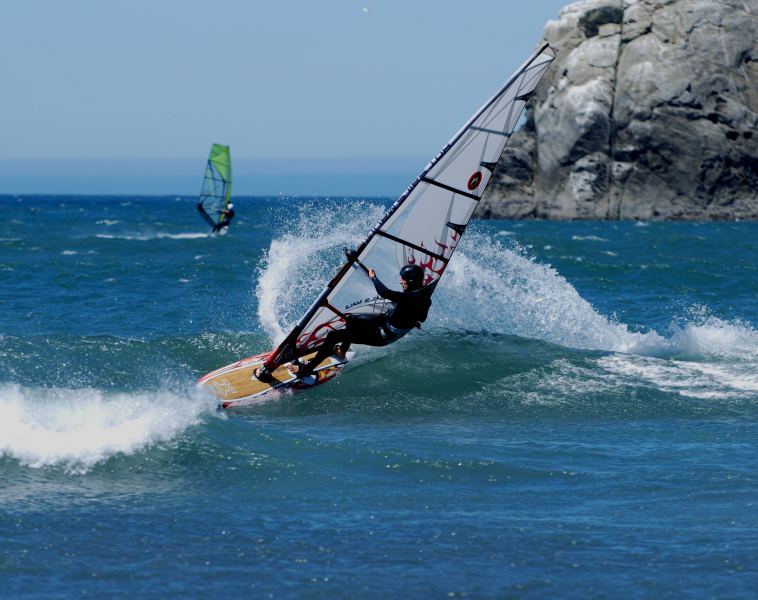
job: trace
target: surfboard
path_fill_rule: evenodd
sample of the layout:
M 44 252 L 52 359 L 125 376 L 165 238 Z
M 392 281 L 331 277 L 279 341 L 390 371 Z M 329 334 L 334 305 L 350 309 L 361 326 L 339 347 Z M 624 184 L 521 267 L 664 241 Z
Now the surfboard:
M 345 359 L 330 355 L 316 367 L 312 376 L 300 379 L 290 370 L 292 363 L 280 365 L 272 372 L 273 378 L 271 382 L 265 383 L 254 377 L 254 371 L 265 363 L 271 357 L 272 351 L 239 360 L 209 373 L 200 378 L 195 384 L 198 388 L 218 398 L 221 408 L 232 408 L 256 405 L 276 398 L 287 391 L 301 391 L 324 383 L 332 379 L 346 367 L 354 353 L 349 351 Z M 301 358 L 306 363 L 315 356 L 315 352 Z

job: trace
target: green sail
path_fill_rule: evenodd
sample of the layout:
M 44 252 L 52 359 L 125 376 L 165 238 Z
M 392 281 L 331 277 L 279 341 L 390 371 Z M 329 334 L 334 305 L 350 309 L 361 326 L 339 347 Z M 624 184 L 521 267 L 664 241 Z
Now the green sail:
M 225 218 L 222 213 L 231 202 L 232 178 L 230 147 L 214 143 L 211 148 L 205 171 L 201 189 L 200 199 L 197 207 L 204 219 L 213 227 L 222 222 Z

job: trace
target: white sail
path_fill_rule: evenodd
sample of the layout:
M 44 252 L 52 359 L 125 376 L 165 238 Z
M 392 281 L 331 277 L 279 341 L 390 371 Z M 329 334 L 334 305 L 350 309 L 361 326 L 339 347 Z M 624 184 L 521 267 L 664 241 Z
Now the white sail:
M 426 285 L 436 286 L 485 190 L 508 139 L 517 125 L 527 101 L 555 57 L 554 50 L 546 44 L 520 68 L 507 82 L 469 121 L 438 154 L 392 206 L 291 332 L 273 353 L 266 366 L 270 368 L 291 360 L 320 346 L 330 330 L 345 327 L 345 314 L 386 312 L 391 305 L 377 295 L 373 285 L 366 275 L 366 266 L 375 269 L 379 278 L 389 285 L 393 284 L 400 268 L 407 264 L 418 264 L 424 268 Z

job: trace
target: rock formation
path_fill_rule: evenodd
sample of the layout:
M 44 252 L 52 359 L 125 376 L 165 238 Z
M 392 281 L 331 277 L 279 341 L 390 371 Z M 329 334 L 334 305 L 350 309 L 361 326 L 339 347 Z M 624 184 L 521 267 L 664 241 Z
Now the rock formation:
M 758 0 L 582 0 L 562 9 L 559 20 L 548 22 L 543 35 L 559 54 L 529 104 L 526 124 L 510 140 L 476 216 L 502 218 L 603 219 L 758 219 Z

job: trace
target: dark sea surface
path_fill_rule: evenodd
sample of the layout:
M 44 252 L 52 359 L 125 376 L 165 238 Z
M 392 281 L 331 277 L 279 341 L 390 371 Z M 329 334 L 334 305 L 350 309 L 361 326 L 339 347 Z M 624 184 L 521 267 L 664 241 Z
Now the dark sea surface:
M 388 349 L 360 348 L 349 368 L 334 383 L 244 410 L 223 412 L 193 387 L 205 372 L 274 346 L 340 266 L 342 245 L 359 243 L 390 201 L 378 199 L 239 199 L 230 235 L 212 238 L 194 209 L 194 198 L 0 196 L 0 597 L 323 598 L 755 598 L 758 587 L 758 223 L 473 222 L 438 289 L 428 323 Z

